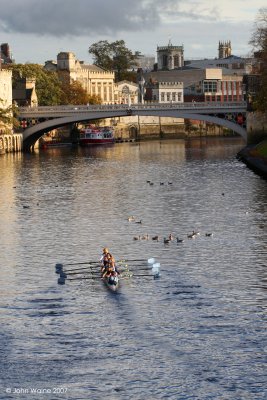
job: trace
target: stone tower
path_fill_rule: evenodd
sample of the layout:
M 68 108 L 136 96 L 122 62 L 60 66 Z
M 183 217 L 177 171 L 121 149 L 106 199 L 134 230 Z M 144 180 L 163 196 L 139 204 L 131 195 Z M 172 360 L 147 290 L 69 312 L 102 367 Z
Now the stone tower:
M 183 46 L 173 46 L 169 40 L 169 42 L 167 46 L 157 47 L 158 70 L 171 70 L 183 67 L 184 65 L 184 51 Z
M 219 59 L 226 58 L 230 56 L 231 56 L 231 41 L 229 41 L 223 42 L 219 41 L 218 53 L 218 57 Z
M 62 52 L 57 55 L 57 69 L 60 70 L 65 70 L 70 72 L 71 71 L 75 70 L 76 58 L 73 52 Z

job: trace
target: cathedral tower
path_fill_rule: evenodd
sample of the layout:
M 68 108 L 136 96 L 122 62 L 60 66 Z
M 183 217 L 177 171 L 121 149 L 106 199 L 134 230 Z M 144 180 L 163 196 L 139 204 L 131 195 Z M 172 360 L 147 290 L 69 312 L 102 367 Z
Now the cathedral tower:
M 219 59 L 226 58 L 230 56 L 231 56 L 231 41 L 229 41 L 223 42 L 219 41 L 218 53 L 218 57 Z

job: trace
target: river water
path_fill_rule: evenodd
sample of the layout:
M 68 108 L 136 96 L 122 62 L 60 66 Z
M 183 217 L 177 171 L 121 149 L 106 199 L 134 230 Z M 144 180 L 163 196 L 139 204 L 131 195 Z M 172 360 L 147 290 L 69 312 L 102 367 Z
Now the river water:
M 117 144 L 113 146 L 82 149 L 55 149 L 33 154 L 9 154 L 0 158 L 0 222 L 1 242 L 0 307 L 1 329 L 0 399 L 150 400 L 159 399 L 267 399 L 267 266 L 267 189 L 266 182 L 236 159 L 236 154 L 244 145 L 240 139 L 194 139 L 189 141 L 173 141 Z M 58 286 L 55 263 L 76 263 L 99 259 L 104 245 L 108 247 L 117 259 L 156 259 L 161 269 L 161 279 L 153 279 L 146 262 L 127 262 L 134 276 L 123 279 L 117 293 L 110 292 L 99 279 L 79 279 Z M 182 243 L 162 241 L 171 233 L 183 239 Z M 186 237 L 194 230 L 200 233 L 193 239 Z M 160 236 L 159 241 L 150 240 L 155 234 Z M 127 221 L 133 215 L 136 221 Z M 139 235 L 142 240 L 132 240 Z

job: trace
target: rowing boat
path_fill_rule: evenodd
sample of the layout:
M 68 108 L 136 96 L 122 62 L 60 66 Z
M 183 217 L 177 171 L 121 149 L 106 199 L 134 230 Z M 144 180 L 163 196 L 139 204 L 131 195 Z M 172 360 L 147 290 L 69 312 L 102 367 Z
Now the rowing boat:
M 103 281 L 108 288 L 108 289 L 112 291 L 116 291 L 118 289 L 119 285 L 119 280 L 118 276 L 110 276 L 108 277 L 103 277 Z
M 147 260 L 148 267 L 143 268 L 138 269 L 140 270 L 149 272 L 146 274 L 138 274 L 129 271 L 128 264 L 125 263 L 129 261 L 132 263 L 146 261 L 145 259 L 139 259 L 129 260 L 131 259 L 120 260 L 118 263 L 123 265 L 122 275 L 101 276 L 100 270 L 101 266 L 98 261 L 92 261 L 72 263 L 62 264 L 56 264 L 55 268 L 55 272 L 61 276 L 58 279 L 58 284 L 64 285 L 66 280 L 71 281 L 84 280 L 82 279 L 90 280 L 101 279 L 104 283 L 106 287 L 110 290 L 114 292 L 119 288 L 119 284 L 120 278 L 133 277 L 154 277 L 154 279 L 160 278 L 160 263 L 155 263 L 155 258 L 151 258 Z M 88 266 L 80 267 L 79 265 L 83 264 Z M 77 266 L 75 269 L 73 266 Z M 65 265 L 67 269 L 64 268 Z

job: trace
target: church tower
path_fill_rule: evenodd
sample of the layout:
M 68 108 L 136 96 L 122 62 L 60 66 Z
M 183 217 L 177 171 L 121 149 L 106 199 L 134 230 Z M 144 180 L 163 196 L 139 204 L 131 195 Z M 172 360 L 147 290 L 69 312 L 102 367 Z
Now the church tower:
M 171 70 L 180 68 L 184 66 L 184 51 L 183 46 L 173 46 L 170 40 L 167 46 L 165 46 L 157 47 L 158 70 Z
M 231 41 L 229 41 L 223 42 L 219 41 L 218 53 L 218 57 L 219 59 L 226 58 L 230 56 L 231 56 Z

